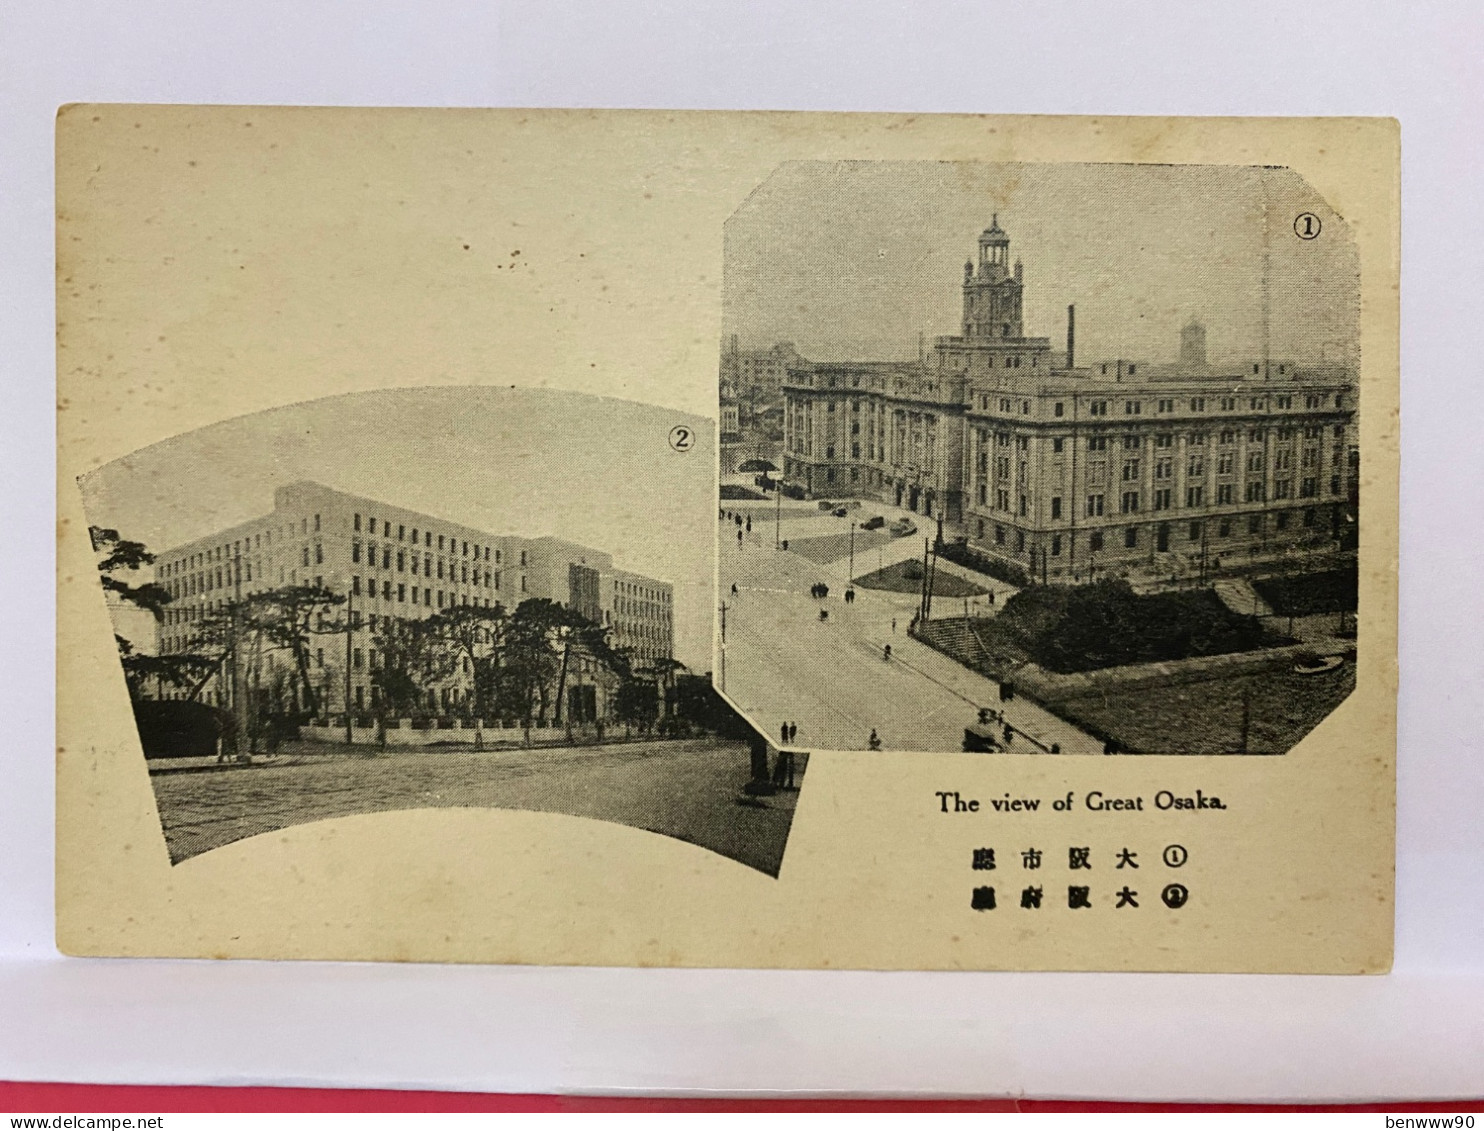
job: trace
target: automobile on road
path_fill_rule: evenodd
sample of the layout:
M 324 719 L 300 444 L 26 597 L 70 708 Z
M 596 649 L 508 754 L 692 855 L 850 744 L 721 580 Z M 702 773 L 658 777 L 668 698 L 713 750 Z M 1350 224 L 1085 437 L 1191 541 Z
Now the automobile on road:
M 904 518 L 898 520 L 891 525 L 890 531 L 893 536 L 900 537 L 909 536 L 917 532 L 917 528 L 914 522 Z
M 880 515 L 876 515 L 862 522 L 861 527 L 864 530 L 873 530 L 881 528 L 885 525 L 885 518 Z

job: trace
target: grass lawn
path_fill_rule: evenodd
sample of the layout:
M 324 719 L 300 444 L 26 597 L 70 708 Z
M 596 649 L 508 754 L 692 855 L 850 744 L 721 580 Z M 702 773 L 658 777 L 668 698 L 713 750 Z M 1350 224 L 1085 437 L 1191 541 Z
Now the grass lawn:
M 909 593 L 916 593 L 921 591 L 921 563 L 911 558 L 855 579 L 855 584 L 863 588 Z M 939 570 L 934 580 L 933 591 L 935 597 L 954 598 L 984 595 L 988 590 L 944 570 Z M 906 576 L 915 567 L 916 577 Z
M 1275 577 L 1253 580 L 1253 587 L 1278 615 L 1305 616 L 1324 613 L 1355 612 L 1358 606 L 1358 567 L 1351 566 L 1344 569 L 1296 575 L 1287 578 Z
M 806 538 L 794 538 L 789 540 L 789 550 L 821 565 L 841 560 L 847 557 L 850 551 L 850 535 L 846 532 Z M 855 554 L 858 562 L 870 550 L 891 541 L 891 537 L 880 531 L 857 531 L 854 541 Z
M 1284 754 L 1344 701 L 1355 687 L 1355 664 L 1347 663 L 1335 671 L 1319 675 L 1299 675 L 1288 666 L 1244 676 L 1232 676 L 1165 687 L 1140 687 L 1124 693 L 1095 694 L 1073 697 L 1049 705 L 1058 714 L 1097 733 L 1117 740 L 1124 749 L 1132 752 L 1206 755 L 1240 753 L 1244 697 L 1249 704 L 1248 753 Z

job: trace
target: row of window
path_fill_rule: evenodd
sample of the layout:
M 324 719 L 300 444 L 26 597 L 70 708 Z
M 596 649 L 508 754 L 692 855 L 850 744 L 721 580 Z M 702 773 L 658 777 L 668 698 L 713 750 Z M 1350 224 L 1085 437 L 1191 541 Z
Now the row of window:
M 1242 402 L 1245 398 L 1247 411 L 1265 411 L 1270 407 L 1285 410 L 1294 408 L 1294 397 L 1291 393 L 1273 396 L 1265 395 L 1248 397 L 1228 396 L 1213 398 L 1219 412 L 1227 413 L 1239 411 Z M 1306 394 L 1303 398 L 1303 407 L 1311 411 L 1326 408 L 1331 399 L 1330 394 Z M 1100 399 L 1088 402 L 1088 416 L 1103 417 L 1108 416 L 1110 403 L 1116 405 L 1116 401 Z M 1179 399 L 1173 397 L 1155 398 L 1155 414 L 1172 414 L 1176 412 Z M 1142 415 L 1145 401 L 1136 398 L 1123 401 L 1123 414 L 1129 416 Z M 1207 410 L 1207 397 L 1201 396 L 1188 398 L 1188 412 L 1203 413 Z M 1345 393 L 1335 393 L 1332 398 L 1333 408 L 1338 409 L 1345 407 Z M 1065 414 L 1065 402 L 1058 401 L 1053 404 L 1053 415 L 1060 418 Z M 1030 401 L 1024 401 L 1021 410 L 1022 414 L 1030 414 Z M 1001 411 L 1010 411 L 1008 400 L 1001 400 Z
M 1306 477 L 1299 481 L 1296 497 L 1293 479 L 1277 479 L 1273 485 L 1273 500 L 1279 501 L 1291 498 L 1317 498 L 1321 492 L 1318 477 Z M 1086 495 L 1085 516 L 1090 518 L 1101 517 L 1110 512 L 1107 493 L 1095 492 Z M 1143 493 L 1138 488 L 1122 491 L 1118 499 L 1118 513 L 1127 514 L 1140 512 Z M 1156 487 L 1149 493 L 1153 511 L 1174 509 L 1176 497 L 1171 487 Z M 1205 485 L 1192 485 L 1185 489 L 1184 504 L 1188 509 L 1206 506 Z M 1267 502 L 1266 486 L 1261 480 L 1245 484 L 1244 502 Z M 1233 505 L 1235 501 L 1235 484 L 1217 484 L 1215 505 Z M 1009 489 L 999 488 L 994 491 L 994 510 L 1010 513 L 1013 498 Z M 1061 520 L 1063 512 L 1062 497 L 1054 496 L 1049 499 L 1051 521 Z M 1023 517 L 1029 514 L 1030 495 L 1021 492 L 1016 502 L 1015 512 Z M 1137 480 L 1137 466 L 1132 461 L 1124 467 L 1124 481 Z M 977 493 L 978 505 L 985 506 L 989 495 L 982 482 Z M 1342 484 L 1339 477 L 1331 477 L 1330 494 L 1341 494 Z
M 1173 530 L 1168 522 L 1154 527 L 1129 526 L 1122 529 L 1123 548 L 1133 549 L 1140 547 L 1143 530 L 1152 528 L 1157 549 L 1162 552 L 1168 549 Z M 1208 523 L 1201 521 L 1190 521 L 1185 529 L 1187 542 L 1200 543 L 1210 536 Z M 1046 553 L 1052 557 L 1060 556 L 1073 535 L 1052 534 L 1046 542 Z M 1247 516 L 1244 524 L 1247 536 L 1261 535 L 1266 529 L 1265 516 L 1259 513 Z M 1323 524 L 1318 508 L 1309 507 L 1300 514 L 1301 527 L 1308 529 L 1320 528 Z M 1107 531 L 1095 530 L 1087 534 L 1087 549 L 1094 553 L 1105 550 Z M 1217 520 L 1215 538 L 1233 537 L 1239 520 L 1229 517 Z M 1278 511 L 1272 518 L 1273 529 L 1280 532 L 1288 530 L 1292 525 L 1294 511 Z M 1006 527 L 995 523 L 992 528 L 993 543 L 999 547 L 1009 544 Z M 1015 552 L 1024 553 L 1027 548 L 1026 530 L 1014 530 Z M 976 527 L 978 540 L 985 541 L 987 526 L 985 520 L 979 519 Z
M 498 547 L 493 548 L 439 533 L 436 537 L 438 550 L 489 562 L 493 551 L 493 561 L 500 563 L 502 552 Z M 393 538 L 393 525 L 387 520 L 379 520 L 374 516 L 367 516 L 365 523 L 365 532 L 371 535 L 377 535 L 379 526 L 380 535 L 387 538 Z M 415 526 L 410 528 L 405 524 L 396 524 L 395 529 L 395 539 L 400 542 L 406 541 L 417 545 L 421 534 Z M 421 533 L 422 544 L 428 549 L 434 546 L 434 533 L 426 530 Z M 354 532 L 362 532 L 362 515 L 354 512 L 352 526 Z M 525 565 L 525 552 L 521 551 L 522 565 Z M 316 516 L 316 529 L 318 529 L 318 516 Z
M 1120 437 L 1103 434 L 1089 435 L 1086 439 L 1087 451 L 1107 451 L 1110 439 L 1119 442 L 1125 450 L 1140 450 L 1148 437 L 1155 448 L 1169 449 L 1175 446 L 1177 438 L 1176 433 L 1133 433 Z M 1224 430 L 1218 433 L 1195 432 L 1184 434 L 1187 445 L 1193 447 L 1206 447 L 1210 435 L 1216 435 L 1219 446 L 1235 446 L 1242 434 L 1237 430 Z M 1300 429 L 1284 428 L 1273 429 L 1273 434 L 1278 444 L 1289 443 L 1300 437 L 1308 442 L 1322 439 L 1324 428 L 1315 426 Z M 1029 437 L 1001 430 L 994 433 L 994 444 L 1001 447 L 1015 446 L 1020 452 L 1029 450 Z M 1268 430 L 1262 427 L 1245 430 L 1248 443 L 1264 443 L 1268 436 Z M 1064 452 L 1064 437 L 1050 437 L 1053 453 Z M 1343 440 L 1345 436 L 1345 425 L 1335 425 L 1333 431 L 1334 439 Z M 979 430 L 980 445 L 986 445 L 991 441 L 988 431 Z
M 377 578 L 366 578 L 364 588 L 364 595 L 372 599 L 380 598 L 386 601 L 408 602 L 409 588 L 406 583 L 394 583 L 389 579 L 382 579 L 379 584 Z M 491 607 L 491 599 L 466 593 L 458 594 L 448 591 L 446 607 L 452 608 L 456 605 Z M 421 605 L 430 608 L 434 607 L 434 590 L 430 587 L 420 587 L 414 584 L 410 589 L 410 603 L 419 605 L 419 592 L 422 596 Z M 362 578 L 358 575 L 352 575 L 352 596 L 363 596 Z M 445 608 L 445 591 L 439 588 L 436 592 L 436 608 Z M 527 593 L 527 579 L 523 574 L 520 579 L 520 593 Z M 494 588 L 499 588 L 499 574 L 496 573 Z
M 1296 397 L 1292 394 L 1265 394 L 1256 396 L 1191 397 L 1187 398 L 1163 397 L 1154 399 L 1155 415 L 1175 414 L 1183 403 L 1190 413 L 1206 413 L 1209 401 L 1220 413 L 1233 413 L 1242 410 L 1261 412 L 1269 409 L 1288 410 L 1295 408 Z M 990 412 L 992 403 L 1000 414 L 1032 415 L 1033 403 L 1030 399 L 982 394 L 978 397 L 978 406 L 983 411 Z M 1314 411 L 1328 408 L 1341 409 L 1345 407 L 1345 393 L 1305 394 L 1301 398 L 1302 409 Z M 1087 402 L 1087 414 L 1092 417 L 1106 417 L 1118 404 L 1117 400 L 1099 398 Z M 1143 398 L 1128 398 L 1121 403 L 1124 416 L 1141 416 L 1146 402 Z M 1066 417 L 1067 405 L 1063 399 L 1052 403 L 1052 415 L 1057 418 Z M 860 413 L 860 400 L 851 401 L 851 412 Z M 836 412 L 836 401 L 827 402 L 827 413 Z
M 434 577 L 435 559 L 431 553 L 408 552 L 388 545 L 378 547 L 376 543 L 368 543 L 365 548 L 365 562 L 371 569 L 380 568 L 391 572 L 394 560 L 396 572 L 410 572 L 415 576 L 421 571 L 424 577 Z M 472 573 L 467 562 L 447 563 L 439 556 L 436 560 L 436 575 L 439 580 L 445 579 L 445 571 L 448 580 L 470 583 L 488 588 L 499 588 L 501 571 L 475 567 Z M 353 540 L 350 560 L 357 565 L 363 561 L 363 548 L 360 540 Z M 527 565 L 526 552 L 520 554 L 522 569 Z

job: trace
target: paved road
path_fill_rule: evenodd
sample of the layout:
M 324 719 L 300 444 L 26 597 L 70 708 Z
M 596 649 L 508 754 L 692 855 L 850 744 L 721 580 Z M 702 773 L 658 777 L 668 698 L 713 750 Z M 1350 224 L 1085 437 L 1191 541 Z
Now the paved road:
M 320 819 L 408 808 L 479 807 L 523 809 L 601 819 L 677 837 L 776 876 L 792 821 L 795 794 L 786 792 L 763 799 L 744 798 L 740 789 L 750 776 L 746 744 L 711 738 L 704 739 L 488 752 L 452 751 L 363 754 L 289 753 L 271 764 L 188 771 L 153 771 L 151 777 L 171 858 L 177 862 L 246 837 Z
M 781 721 L 798 723 L 797 747 L 865 750 L 873 727 L 887 750 L 960 751 L 965 726 L 975 721 L 979 706 L 1001 707 L 996 684 L 905 635 L 917 607 L 917 595 L 858 589 L 854 604 L 842 600 L 850 573 L 847 557 L 821 565 L 791 552 L 774 550 L 772 524 L 760 532 L 756 525 L 739 549 L 730 539 L 723 539 L 721 573 L 727 615 L 724 690 L 768 736 L 776 736 Z M 1022 698 L 1003 706 L 1012 724 L 1067 753 L 1101 753 L 1101 744 L 1067 722 Z M 856 552 L 856 575 L 923 553 L 922 534 Z M 849 519 L 783 519 L 783 539 L 833 535 L 829 522 L 848 532 L 849 521 L 892 510 L 868 505 Z M 809 587 L 820 580 L 830 585 L 830 596 L 821 602 L 809 596 Z M 996 585 L 1000 602 L 1014 590 Z M 893 645 L 893 660 L 882 659 L 886 643 Z M 826 622 L 817 618 L 820 607 L 830 610 Z

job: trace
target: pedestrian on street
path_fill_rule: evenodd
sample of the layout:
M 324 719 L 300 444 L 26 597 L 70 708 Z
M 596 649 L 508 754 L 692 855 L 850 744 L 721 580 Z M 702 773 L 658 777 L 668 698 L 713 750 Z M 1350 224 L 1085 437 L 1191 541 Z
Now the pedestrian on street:
M 737 541 L 739 549 L 742 549 L 743 539 L 743 532 L 739 529 L 737 532 Z
M 750 514 L 746 520 L 745 526 L 746 532 L 750 533 L 752 528 L 752 524 Z
M 789 745 L 794 745 L 797 731 L 797 723 L 791 722 L 788 728 L 788 741 Z
M 731 594 L 734 599 L 738 596 L 738 588 L 735 582 L 731 584 Z
M 882 744 L 874 727 L 873 727 L 870 732 L 868 743 L 869 749 L 873 751 L 878 751 L 882 749 Z
M 788 722 L 783 722 L 780 727 L 781 745 L 787 745 L 788 741 Z
M 891 630 L 894 634 L 897 629 L 897 621 L 895 617 L 891 620 Z

